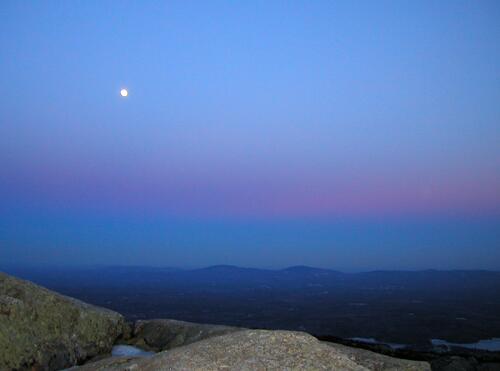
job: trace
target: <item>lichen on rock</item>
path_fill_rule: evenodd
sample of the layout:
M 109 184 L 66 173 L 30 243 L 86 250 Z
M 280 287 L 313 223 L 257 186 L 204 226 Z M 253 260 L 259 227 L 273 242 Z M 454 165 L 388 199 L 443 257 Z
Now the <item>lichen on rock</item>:
M 72 298 L 64 296 L 29 282 L 15 278 L 0 272 L 0 370 L 55 370 L 82 363 L 86 360 L 101 354 L 109 353 L 116 339 L 122 334 L 124 326 L 124 319 L 120 314 L 106 309 L 93 306 Z

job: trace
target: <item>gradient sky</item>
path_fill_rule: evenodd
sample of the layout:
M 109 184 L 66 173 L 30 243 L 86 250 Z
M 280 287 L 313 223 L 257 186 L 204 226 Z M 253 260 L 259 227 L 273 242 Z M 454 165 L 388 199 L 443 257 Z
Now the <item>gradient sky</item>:
M 174 266 L 198 266 L 218 264 L 270 267 L 303 264 L 349 270 L 380 269 L 461 268 L 500 269 L 500 3 L 496 1 L 154 1 L 1 1 L 0 6 L 0 264 L 148 264 Z M 129 98 L 120 98 L 120 88 L 129 88 Z

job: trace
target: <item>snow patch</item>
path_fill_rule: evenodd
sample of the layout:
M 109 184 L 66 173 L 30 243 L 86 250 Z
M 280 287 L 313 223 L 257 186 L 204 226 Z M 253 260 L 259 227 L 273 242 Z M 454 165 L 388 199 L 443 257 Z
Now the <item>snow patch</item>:
M 147 351 L 140 349 L 140 348 L 128 345 L 115 345 L 117 346 L 113 346 L 111 355 L 115 357 L 126 356 L 146 357 L 153 356 L 154 352 Z

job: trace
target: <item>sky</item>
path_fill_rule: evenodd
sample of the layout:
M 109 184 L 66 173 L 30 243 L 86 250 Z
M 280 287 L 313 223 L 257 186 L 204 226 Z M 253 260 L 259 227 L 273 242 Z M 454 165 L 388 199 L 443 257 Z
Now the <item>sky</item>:
M 70 265 L 87 264 L 149 265 L 193 267 L 220 264 L 275 268 L 301 264 L 345 270 L 400 269 L 500 269 L 500 3 L 496 1 L 258 1 L 78 1 L 22 2 L 5 0 L 0 5 L 0 264 Z M 120 97 L 121 88 L 128 88 L 128 98 Z

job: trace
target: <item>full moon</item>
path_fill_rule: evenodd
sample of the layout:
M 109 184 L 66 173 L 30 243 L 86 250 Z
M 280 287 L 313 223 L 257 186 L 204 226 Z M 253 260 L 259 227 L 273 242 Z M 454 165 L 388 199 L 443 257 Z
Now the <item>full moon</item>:
M 127 89 L 121 89 L 120 94 L 122 97 L 126 97 L 128 96 L 128 92 Z

